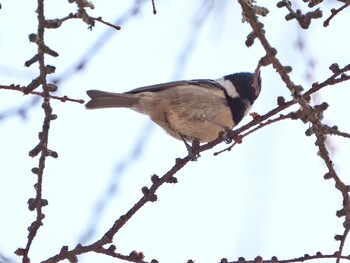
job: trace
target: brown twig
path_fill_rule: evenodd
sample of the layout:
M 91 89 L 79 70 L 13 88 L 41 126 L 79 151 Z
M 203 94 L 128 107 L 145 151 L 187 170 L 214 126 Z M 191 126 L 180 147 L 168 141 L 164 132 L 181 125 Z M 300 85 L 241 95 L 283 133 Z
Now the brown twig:
M 277 51 L 275 48 L 273 48 L 267 40 L 264 33 L 263 24 L 259 22 L 251 6 L 247 4 L 245 0 L 237 0 L 241 4 L 245 19 L 249 22 L 254 32 L 254 37 L 258 38 L 266 52 L 267 58 L 276 70 L 288 88 L 296 99 L 299 96 L 302 89 L 300 86 L 294 84 L 291 80 L 288 74 L 290 70 L 286 67 L 282 65 L 278 58 L 276 57 Z
M 215 152 L 214 154 L 215 156 L 220 154 L 226 151 L 230 151 L 236 144 L 240 144 L 245 137 L 262 128 L 271 124 L 278 122 L 282 120 L 291 119 L 293 118 L 293 113 L 290 113 L 286 115 L 281 114 L 277 117 L 273 119 L 268 119 L 267 121 L 263 122 L 261 121 L 264 119 L 266 119 L 266 116 L 258 116 L 260 115 L 253 117 L 258 119 L 259 124 L 255 127 L 247 132 L 242 134 L 236 135 L 238 136 L 234 138 L 234 143 L 232 144 L 228 147 L 218 152 Z M 269 115 L 269 113 L 265 114 L 268 115 Z
M 287 0 L 282 0 L 277 3 L 277 7 L 282 8 L 282 7 L 286 7 L 287 8 L 289 12 L 284 18 L 288 21 L 294 19 L 296 19 L 301 27 L 301 28 L 306 29 L 308 29 L 311 23 L 312 19 L 317 19 L 322 17 L 322 11 L 319 9 L 314 10 L 303 15 L 300 9 L 298 9 L 294 11 L 291 5 L 291 2 Z
M 259 256 L 252 260 L 246 260 L 246 259 L 242 257 L 240 258 L 236 261 L 227 261 L 226 259 L 226 263 L 277 263 L 287 263 L 304 262 L 319 259 L 336 259 L 338 256 L 338 251 L 333 254 L 328 254 L 324 255 L 320 252 L 318 252 L 314 255 L 310 255 L 306 254 L 303 256 L 297 258 L 287 259 L 279 259 L 275 256 L 270 259 L 271 260 L 263 259 Z M 350 256 L 341 256 L 341 260 L 342 259 L 350 260 Z M 224 262 L 223 260 L 219 263 Z
M 45 64 L 44 59 L 45 49 L 46 45 L 44 43 L 45 20 L 44 11 L 44 0 L 38 0 L 37 15 L 38 13 L 38 22 L 37 39 L 36 43 L 38 48 L 37 55 L 40 73 L 40 84 L 43 88 L 43 101 L 42 106 L 45 116 L 39 138 L 39 143 L 28 153 L 32 157 L 40 154 L 38 167 L 34 167 L 32 171 L 37 177 L 37 181 L 34 186 L 36 195 L 28 200 L 28 207 L 30 211 L 36 210 L 36 218 L 28 228 L 28 236 L 25 248 L 20 248 L 15 251 L 17 255 L 22 256 L 22 263 L 30 263 L 29 253 L 32 243 L 39 229 L 43 225 L 42 221 L 45 216 L 41 209 L 48 204 L 47 200 L 42 198 L 42 185 L 43 177 L 47 156 L 57 157 L 57 152 L 48 149 L 48 143 L 50 124 L 52 120 L 54 120 L 56 115 L 52 114 L 52 109 L 50 104 L 50 100 L 48 84 L 46 82 L 46 75 L 52 73 Z M 36 85 L 28 89 L 28 86 L 22 89 L 22 91 L 31 92 L 36 88 Z
M 144 261 L 144 254 L 141 252 L 133 251 L 128 255 L 124 255 L 120 253 L 115 252 L 116 247 L 113 245 L 112 245 L 107 249 L 106 249 L 102 247 L 96 250 L 95 252 L 101 254 L 103 254 L 116 258 L 126 261 L 140 263 L 148 263 L 159 262 L 154 259 L 150 262 Z
M 258 96 L 260 94 L 260 90 L 259 83 L 260 75 L 261 71 L 260 70 L 263 65 L 260 60 L 255 70 L 254 75 L 253 82 L 253 86 L 255 91 L 255 95 Z
M 157 13 L 156 7 L 155 4 L 155 0 L 151 0 L 152 4 L 153 14 L 156 15 Z
M 350 133 L 343 132 L 339 131 L 337 126 L 335 126 L 331 127 L 327 125 L 323 125 L 323 131 L 327 134 L 340 136 L 346 138 L 350 138 Z
M 93 17 L 89 15 L 88 14 L 86 10 L 86 5 L 82 4 L 86 2 L 87 1 L 77 1 L 77 3 L 79 7 L 79 11 L 75 13 L 71 13 L 64 17 L 49 20 L 45 20 L 45 27 L 48 28 L 56 28 L 60 27 L 63 23 L 64 22 L 71 19 L 81 19 L 89 25 L 88 29 L 92 29 L 95 25 L 94 21 L 96 21 L 104 24 L 117 30 L 119 30 L 122 28 L 118 25 L 115 25 L 106 21 L 101 18 L 103 17 Z
M 100 22 L 104 24 L 117 30 L 120 30 L 121 28 L 120 26 L 111 24 L 111 23 L 104 21 L 101 17 L 95 18 L 92 17 L 93 20 Z
M 350 75 L 344 74 L 349 71 L 350 71 L 350 64 L 347 65 L 341 69 L 340 69 L 338 64 L 337 63 L 333 63 L 329 68 L 333 73 L 334 74 L 324 81 L 320 83 L 316 82 L 312 84 L 312 88 L 304 93 L 304 96 L 310 96 L 311 94 L 316 92 L 326 86 L 333 85 L 349 80 L 350 80 Z
M 74 99 L 67 97 L 69 96 L 64 96 L 62 97 L 49 94 L 48 93 L 48 98 L 58 100 L 62 102 L 66 102 L 67 101 L 83 104 L 85 103 L 85 101 L 81 99 Z M 26 87 L 20 87 L 22 86 L 12 84 L 8 86 L 0 85 L 0 89 L 14 90 L 17 91 L 23 92 L 23 89 Z M 44 98 L 45 97 L 45 93 L 44 92 L 40 92 L 32 91 L 28 93 L 31 94 L 39 96 Z M 51 86 L 49 85 L 48 85 L 49 87 Z
M 331 10 L 331 15 L 324 21 L 323 26 L 325 27 L 329 26 L 330 21 L 339 13 L 350 5 L 350 1 L 346 2 L 341 7 L 337 9 L 333 8 Z

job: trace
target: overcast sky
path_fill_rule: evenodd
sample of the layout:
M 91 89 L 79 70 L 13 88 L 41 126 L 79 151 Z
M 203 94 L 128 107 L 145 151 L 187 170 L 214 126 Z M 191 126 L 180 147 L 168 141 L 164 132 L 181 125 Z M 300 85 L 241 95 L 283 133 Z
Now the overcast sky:
M 180 183 L 163 185 L 157 193 L 158 201 L 146 204 L 115 236 L 114 243 L 121 254 L 129 254 L 132 250 L 143 251 L 148 262 L 153 258 L 165 263 L 186 262 L 189 258 L 201 263 L 217 262 L 224 257 L 234 261 L 241 256 L 251 260 L 260 254 L 264 259 L 275 255 L 282 259 L 292 258 L 320 251 L 331 254 L 338 249 L 339 243 L 333 240 L 334 235 L 343 233 L 342 221 L 334 215 L 342 204 L 341 194 L 334 189 L 334 182 L 322 179 L 327 170 L 317 153 L 314 136 L 306 137 L 304 133 L 308 126 L 301 122 L 288 120 L 267 127 L 249 136 L 230 152 L 213 157 L 213 153 L 228 146 L 223 143 L 210 151 L 204 152 L 198 161 L 190 163 L 175 175 Z M 258 41 L 250 48 L 245 47 L 246 36 L 252 31 L 249 25 L 241 22 L 241 9 L 236 1 L 207 1 L 205 6 L 200 0 L 156 1 L 157 14 L 153 16 L 151 1 L 140 1 L 138 14 L 121 20 L 121 31 L 114 31 L 98 22 L 91 32 L 81 20 L 69 20 L 56 30 L 46 30 L 45 43 L 60 54 L 57 58 L 46 56 L 46 63 L 56 66 L 56 72 L 50 80 L 60 77 L 57 94 L 87 100 L 86 90 L 93 89 L 121 92 L 141 86 L 181 79 L 216 78 L 239 71 L 253 71 L 264 52 Z M 51 123 L 49 148 L 58 152 L 58 159 L 48 158 L 43 181 L 43 198 L 48 199 L 49 205 L 43 208 L 46 218 L 34 241 L 30 255 L 32 262 L 40 262 L 57 253 L 64 244 L 72 248 L 79 242 L 86 244 L 96 240 L 142 196 L 141 187 L 151 185 L 150 177 L 154 174 L 161 176 L 173 166 L 176 158 L 186 156 L 186 150 L 182 142 L 169 137 L 159 127 L 152 124 L 147 117 L 125 109 L 86 111 L 84 106 L 76 103 L 52 101 L 53 111 L 59 118 Z M 27 200 L 35 195 L 33 186 L 37 179 L 30 170 L 38 164 L 38 158 L 29 158 L 28 153 L 37 143 L 43 120 L 43 111 L 39 101 L 25 112 L 25 118 L 16 115 L 0 120 L 0 205 L 2 212 L 0 228 L 0 253 L 15 262 L 19 262 L 13 251 L 26 245 L 27 229 L 36 215 L 27 209 Z M 267 6 L 271 13 L 263 19 L 268 40 L 277 50 L 282 63 L 293 67 L 292 80 L 308 89 L 313 81 L 323 81 L 332 74 L 327 68 L 335 61 L 342 67 L 349 63 L 349 39 L 343 32 L 349 16 L 348 10 L 338 15 L 326 29 L 322 25 L 325 18 L 314 21 L 308 31 L 302 30 L 295 21 L 285 21 L 286 10 L 277 8 L 271 1 L 257 1 L 261 5 Z M 18 1 L 3 0 L 0 12 L 0 83 L 27 85 L 38 73 L 37 63 L 26 69 L 23 63 L 36 53 L 36 45 L 28 42 L 28 34 L 36 32 L 36 1 Z M 349 83 L 326 88 L 314 98 L 315 102 L 327 101 L 331 107 L 325 112 L 325 123 L 338 126 L 342 131 L 350 131 L 350 124 L 347 120 Z M 275 107 L 277 95 L 290 99 L 290 93 L 271 66 L 262 69 L 262 92 L 252 109 L 262 115 Z M 109 1 L 94 1 L 95 9 L 90 14 L 112 22 L 123 16 L 133 5 L 132 1 Z M 349 167 L 349 141 L 332 137 L 329 142 L 332 157 L 339 175 L 347 182 Z M 0 114 L 33 102 L 34 96 L 24 96 L 18 92 L 1 90 Z M 47 0 L 45 4 L 47 18 L 62 17 L 77 10 L 76 6 L 65 1 Z M 120 262 L 107 256 L 90 253 L 80 258 L 80 262 Z M 82 58 L 87 59 L 83 70 L 67 74 Z M 328 17 L 331 6 L 323 4 L 324 17 Z M 304 49 L 297 48 L 298 41 L 303 43 Z M 241 123 L 248 123 L 252 118 L 248 116 Z M 94 230 L 86 240 L 88 229 Z M 101 45 L 98 49 L 91 48 L 97 43 Z

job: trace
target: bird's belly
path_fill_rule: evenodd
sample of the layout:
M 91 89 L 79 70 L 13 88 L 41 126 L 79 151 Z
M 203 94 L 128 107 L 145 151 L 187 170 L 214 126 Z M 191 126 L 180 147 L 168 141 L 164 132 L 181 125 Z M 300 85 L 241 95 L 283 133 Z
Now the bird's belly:
M 185 139 L 186 140 L 190 142 L 197 140 L 200 142 L 208 142 L 213 140 L 219 137 L 219 133 L 225 130 L 226 129 L 220 126 L 211 124 L 206 124 L 208 125 L 198 125 L 194 126 L 190 129 L 184 128 L 180 129 L 180 134 L 182 134 Z
M 218 114 L 208 114 L 208 116 L 203 115 L 203 116 L 191 118 L 191 116 L 183 116 L 175 114 L 169 114 L 168 119 L 170 125 L 173 132 L 166 129 L 169 134 L 178 139 L 181 139 L 181 135 L 186 141 L 192 142 L 193 140 L 197 140 L 200 142 L 208 142 L 213 140 L 219 137 L 219 133 L 225 131 L 225 129 L 232 129 L 234 125 L 232 120 L 232 116 L 229 111 Z
M 226 104 L 226 100 L 222 91 L 218 90 L 218 94 L 213 94 L 211 90 L 185 87 L 180 93 L 176 92 L 163 97 L 155 98 L 153 94 L 147 94 L 148 98 L 144 96 L 137 106 L 134 110 L 149 115 L 151 119 L 166 131 L 170 135 L 180 140 L 184 139 L 189 142 L 196 140 L 200 142 L 208 142 L 217 138 L 220 132 L 226 129 L 232 129 L 234 125 L 232 114 L 230 109 Z M 168 92 L 172 91 L 169 88 Z

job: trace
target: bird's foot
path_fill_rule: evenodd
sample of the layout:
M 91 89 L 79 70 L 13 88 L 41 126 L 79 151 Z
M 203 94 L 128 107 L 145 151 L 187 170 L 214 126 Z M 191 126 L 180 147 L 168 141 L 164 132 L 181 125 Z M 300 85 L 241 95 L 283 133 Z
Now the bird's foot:
M 231 131 L 231 129 L 227 127 L 224 127 L 224 131 L 221 134 L 221 136 L 223 140 L 226 144 L 228 144 L 232 143 L 232 139 L 230 137 L 229 139 L 229 134 Z
M 200 145 L 199 141 L 197 140 L 193 140 L 192 142 L 192 146 L 188 145 L 190 146 L 190 149 L 186 149 L 188 150 L 189 157 L 190 156 L 192 161 L 197 161 L 197 160 L 200 156 L 201 155 L 197 152 Z
M 200 156 L 200 155 L 197 151 L 197 150 L 199 146 L 199 142 L 196 140 L 195 139 L 192 143 L 192 146 L 185 141 L 184 140 L 188 153 L 188 155 L 192 161 L 197 161 L 197 160 Z
M 193 140 L 192 142 L 192 146 L 186 141 L 184 137 L 180 134 L 180 136 L 184 143 L 186 147 L 188 154 L 188 155 L 192 161 L 197 161 L 197 160 L 200 156 L 200 155 L 197 151 L 198 148 L 200 144 L 198 140 Z

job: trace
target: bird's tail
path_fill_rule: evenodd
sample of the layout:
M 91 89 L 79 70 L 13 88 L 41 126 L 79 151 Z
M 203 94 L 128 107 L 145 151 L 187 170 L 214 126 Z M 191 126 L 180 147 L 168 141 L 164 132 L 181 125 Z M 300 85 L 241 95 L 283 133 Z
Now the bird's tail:
M 136 95 L 132 94 L 123 94 L 107 92 L 96 90 L 88 90 L 87 93 L 91 100 L 85 104 L 87 109 L 93 109 L 106 108 L 117 107 L 132 108 L 138 101 L 140 99 L 134 96 Z

